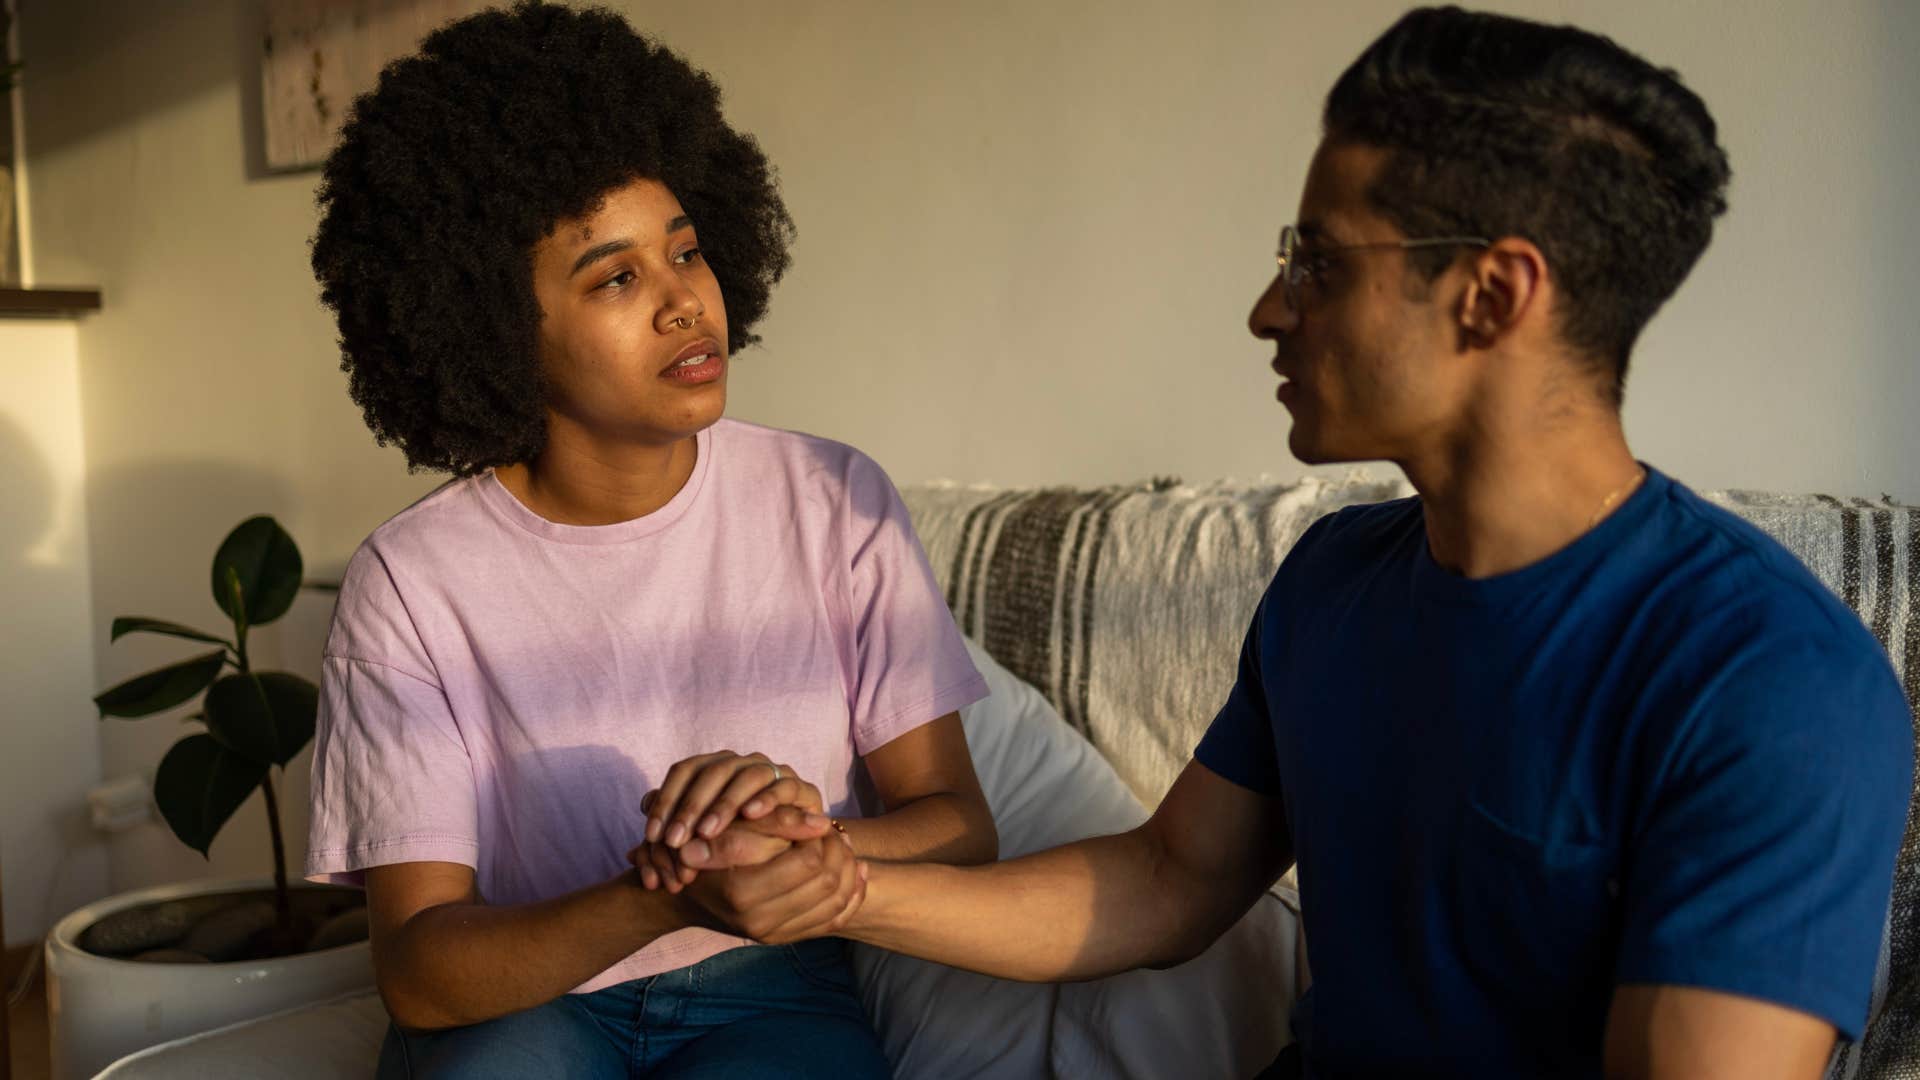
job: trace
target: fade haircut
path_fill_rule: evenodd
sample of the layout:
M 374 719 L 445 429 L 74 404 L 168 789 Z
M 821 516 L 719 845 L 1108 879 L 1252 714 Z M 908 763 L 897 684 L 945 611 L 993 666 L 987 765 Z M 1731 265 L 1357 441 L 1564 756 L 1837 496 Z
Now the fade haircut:
M 1706 104 L 1671 70 L 1659 68 L 1604 37 L 1578 29 L 1446 7 L 1414 9 L 1381 36 L 1343 74 L 1327 97 L 1323 122 L 1326 139 L 1386 150 L 1386 160 L 1366 196 L 1369 204 L 1408 236 L 1461 235 L 1526 238 L 1544 252 L 1557 288 L 1556 324 L 1562 339 L 1603 374 L 1610 401 L 1619 406 L 1632 347 L 1646 325 L 1684 279 L 1710 241 L 1714 220 L 1725 211 L 1730 168 Z M 1430 280 L 1449 266 L 1457 251 L 1411 251 L 1412 264 Z

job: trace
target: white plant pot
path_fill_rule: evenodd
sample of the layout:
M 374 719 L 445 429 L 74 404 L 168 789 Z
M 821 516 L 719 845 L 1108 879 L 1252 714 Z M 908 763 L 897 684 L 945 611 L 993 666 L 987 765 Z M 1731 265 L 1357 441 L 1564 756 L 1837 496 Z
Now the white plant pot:
M 374 985 L 369 945 L 365 941 L 311 953 L 251 962 L 180 964 L 142 962 L 98 956 L 79 947 L 80 937 L 89 927 L 110 914 L 147 904 L 225 892 L 272 888 L 269 880 L 197 881 L 156 887 L 112 897 L 76 910 L 54 926 L 45 945 L 53 1080 L 86 1080 L 116 1060 L 139 1049 L 201 1031 L 317 1001 Z

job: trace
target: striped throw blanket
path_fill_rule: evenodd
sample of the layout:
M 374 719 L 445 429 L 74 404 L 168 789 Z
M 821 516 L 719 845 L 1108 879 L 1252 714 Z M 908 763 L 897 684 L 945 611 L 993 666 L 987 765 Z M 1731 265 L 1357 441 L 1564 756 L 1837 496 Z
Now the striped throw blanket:
M 1066 720 L 1099 748 L 1143 801 L 1152 807 L 1172 783 L 1231 687 L 1241 641 L 1262 591 L 1289 548 L 1314 520 L 1343 506 L 1410 495 L 1406 482 L 1357 471 L 1342 480 L 1311 478 L 1287 485 L 1186 487 L 1172 480 L 1096 489 L 1020 489 L 927 485 L 901 491 L 959 626 L 1013 672 L 1040 689 Z M 1855 610 L 1887 649 L 1912 703 L 1920 697 L 1920 510 L 1883 501 L 1729 491 L 1705 496 L 1745 518 L 1783 543 Z M 1920 822 L 1910 806 L 1872 1020 L 1863 1043 L 1838 1049 L 1829 1073 L 1836 1080 L 1920 1080 Z

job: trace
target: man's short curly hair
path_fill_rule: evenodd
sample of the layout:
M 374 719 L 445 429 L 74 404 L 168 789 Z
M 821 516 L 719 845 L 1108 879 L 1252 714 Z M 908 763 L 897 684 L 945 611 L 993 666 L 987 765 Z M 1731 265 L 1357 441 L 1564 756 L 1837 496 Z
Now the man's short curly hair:
M 1556 313 L 1561 336 L 1606 375 L 1608 397 L 1618 405 L 1631 351 L 1642 329 L 1681 283 L 1710 242 L 1714 220 L 1727 210 L 1728 161 L 1705 103 L 1672 71 L 1657 67 L 1606 38 L 1571 27 L 1443 7 L 1412 10 L 1381 36 L 1343 74 L 1326 99 L 1324 125 L 1327 138 L 1383 148 L 1389 155 L 1368 193 L 1369 202 L 1409 236 L 1525 236 L 1544 252 L 1559 285 L 1561 304 Z M 1457 250 L 1416 253 L 1411 260 L 1430 280 L 1451 264 Z
M 546 444 L 546 397 L 536 349 L 540 310 L 532 286 L 532 249 L 561 222 L 592 212 L 609 192 L 637 178 L 658 180 L 673 192 L 694 222 L 726 303 L 730 349 L 757 342 L 750 329 L 766 314 L 772 287 L 785 272 L 793 230 L 771 166 L 754 140 L 725 123 L 714 81 L 668 49 L 639 36 L 615 13 L 524 2 L 453 22 L 426 38 L 419 53 L 387 66 L 374 90 L 356 100 L 324 170 L 312 263 L 325 302 L 336 314 L 349 390 L 379 442 L 399 444 L 412 469 L 446 470 L 460 476 L 533 458 Z

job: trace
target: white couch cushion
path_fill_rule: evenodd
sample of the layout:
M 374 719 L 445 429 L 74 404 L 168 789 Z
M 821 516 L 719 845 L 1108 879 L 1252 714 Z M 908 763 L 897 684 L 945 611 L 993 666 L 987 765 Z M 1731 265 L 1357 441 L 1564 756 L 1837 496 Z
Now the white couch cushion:
M 1266 1067 L 1289 1041 L 1288 1018 L 1293 1000 L 1298 897 L 1289 889 L 1263 895 L 1253 909 L 1199 958 L 1164 971 L 1140 970 L 1089 982 L 1061 986 L 1052 1028 L 1052 1076 L 1153 1080 L 1175 1076 L 1250 1077 Z
M 331 1078 L 361 1080 L 373 1076 L 389 1018 L 376 992 L 365 991 L 185 1037 L 132 1054 L 107 1067 L 95 1080 L 265 1080 L 269 1078 Z

